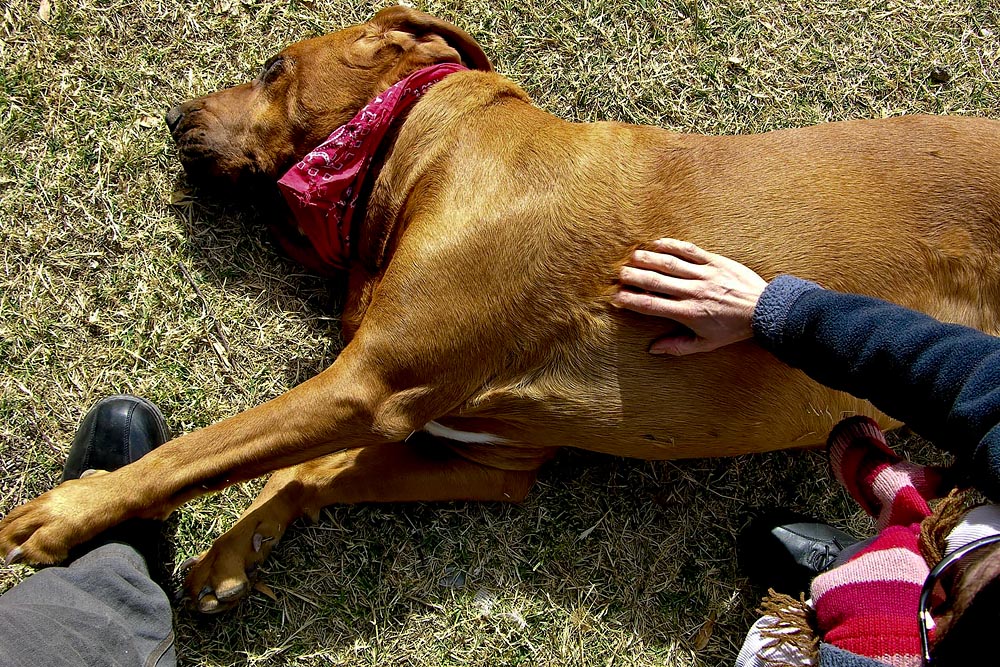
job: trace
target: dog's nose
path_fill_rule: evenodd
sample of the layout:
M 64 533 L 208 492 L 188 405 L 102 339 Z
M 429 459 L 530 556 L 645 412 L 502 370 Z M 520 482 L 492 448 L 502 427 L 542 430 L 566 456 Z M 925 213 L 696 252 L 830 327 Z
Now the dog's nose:
M 170 131 L 173 132 L 181 120 L 184 116 L 184 112 L 181 106 L 179 105 L 173 107 L 168 110 L 165 116 L 165 121 Z

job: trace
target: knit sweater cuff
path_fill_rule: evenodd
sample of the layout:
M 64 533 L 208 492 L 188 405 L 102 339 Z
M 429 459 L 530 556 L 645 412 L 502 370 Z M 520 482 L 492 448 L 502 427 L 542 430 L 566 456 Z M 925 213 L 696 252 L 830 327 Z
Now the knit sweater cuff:
M 772 351 L 779 349 L 784 341 L 786 325 L 789 313 L 801 296 L 807 292 L 821 288 L 818 284 L 789 275 L 781 275 L 771 281 L 762 294 L 755 308 L 752 318 L 752 328 L 756 340 L 765 348 Z

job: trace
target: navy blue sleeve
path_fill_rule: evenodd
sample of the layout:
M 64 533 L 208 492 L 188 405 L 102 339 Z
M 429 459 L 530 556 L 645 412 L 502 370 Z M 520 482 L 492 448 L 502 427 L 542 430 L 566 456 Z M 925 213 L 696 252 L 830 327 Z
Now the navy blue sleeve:
M 995 501 L 1000 501 L 1000 339 L 967 327 L 939 322 L 931 317 L 879 299 L 824 290 L 814 283 L 783 275 L 768 286 L 754 311 L 753 326 L 756 341 L 784 362 L 803 371 L 818 382 L 868 400 L 885 413 L 907 424 L 916 432 L 952 453 L 977 487 Z

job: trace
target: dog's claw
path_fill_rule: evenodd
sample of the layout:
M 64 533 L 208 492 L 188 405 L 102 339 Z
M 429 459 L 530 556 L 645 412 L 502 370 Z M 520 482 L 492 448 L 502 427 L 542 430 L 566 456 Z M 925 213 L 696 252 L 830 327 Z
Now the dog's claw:
M 254 553 L 260 552 L 262 545 L 266 543 L 274 540 L 275 538 L 271 536 L 266 537 L 259 533 L 254 533 L 252 540 L 252 545 Z
M 191 600 L 183 586 L 178 586 L 173 592 L 172 598 L 175 603 L 179 605 L 187 605 Z
M 219 602 L 214 595 L 201 600 L 198 604 L 198 611 L 205 614 L 212 614 L 221 610 Z
M 188 558 L 179 565 L 178 570 L 180 572 L 185 572 L 188 570 L 201 560 L 201 555 L 196 555 Z
M 241 582 L 238 584 L 226 589 L 217 589 L 215 592 L 215 596 L 220 603 L 227 602 L 231 600 L 240 598 L 247 592 L 247 582 Z
M 24 558 L 24 550 L 20 547 L 16 547 L 7 553 L 5 560 L 5 564 L 9 566 L 21 562 Z

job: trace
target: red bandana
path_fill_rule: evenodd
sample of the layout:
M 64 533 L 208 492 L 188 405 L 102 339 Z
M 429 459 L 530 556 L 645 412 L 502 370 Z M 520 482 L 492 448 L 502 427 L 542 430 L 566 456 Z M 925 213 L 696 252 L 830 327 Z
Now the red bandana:
M 467 68 L 459 64 L 445 63 L 418 70 L 374 98 L 352 120 L 336 129 L 328 138 L 288 171 L 277 183 L 292 211 L 300 231 L 307 237 L 325 268 L 346 269 L 350 258 L 350 236 L 353 218 L 370 165 L 385 135 L 393 122 L 407 112 L 430 87 L 448 75 Z

